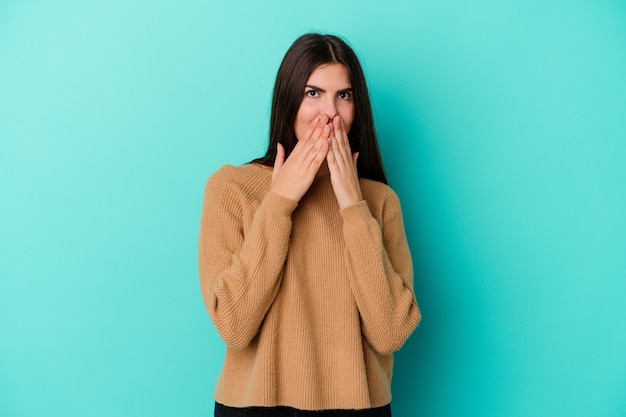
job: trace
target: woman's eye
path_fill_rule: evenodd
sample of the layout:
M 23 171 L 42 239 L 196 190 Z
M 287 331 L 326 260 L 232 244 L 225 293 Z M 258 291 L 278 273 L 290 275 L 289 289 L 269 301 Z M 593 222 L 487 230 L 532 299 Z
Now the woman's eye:
M 309 97 L 316 97 L 318 96 L 318 92 L 315 90 L 309 90 L 304 93 Z
M 343 92 L 339 93 L 339 98 L 346 100 L 350 100 L 352 98 L 352 94 L 349 92 Z

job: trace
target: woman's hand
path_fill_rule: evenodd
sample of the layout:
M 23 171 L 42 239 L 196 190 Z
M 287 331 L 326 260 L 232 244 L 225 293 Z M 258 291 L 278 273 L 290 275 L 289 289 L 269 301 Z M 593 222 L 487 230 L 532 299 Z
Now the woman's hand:
M 312 122 L 304 136 L 296 145 L 285 162 L 285 149 L 279 142 L 273 171 L 271 191 L 298 202 L 310 187 L 320 167 L 326 158 L 330 145 L 330 137 L 331 128 L 328 124 L 328 117 L 318 117 Z
M 326 156 L 330 173 L 331 181 L 340 209 L 342 209 L 357 203 L 363 199 L 360 187 L 357 170 L 356 163 L 358 156 L 358 152 L 352 153 L 350 147 L 347 133 L 345 130 L 343 122 L 338 115 L 332 120 L 333 130 L 331 137 L 331 145 Z

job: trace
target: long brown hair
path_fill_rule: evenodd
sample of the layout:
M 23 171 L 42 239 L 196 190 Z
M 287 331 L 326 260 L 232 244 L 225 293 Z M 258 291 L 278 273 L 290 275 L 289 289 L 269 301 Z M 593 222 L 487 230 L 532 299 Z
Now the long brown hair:
M 284 145 L 286 157 L 290 154 L 297 142 L 294 127 L 294 122 L 304 94 L 306 82 L 312 72 L 320 65 L 331 63 L 341 63 L 346 67 L 352 85 L 354 105 L 354 120 L 348 136 L 352 152 L 359 152 L 357 167 L 359 177 L 387 183 L 374 126 L 371 106 L 367 86 L 360 63 L 356 55 L 346 42 L 337 36 L 312 33 L 303 35 L 296 40 L 287 51 L 279 68 L 274 86 L 270 124 L 269 146 L 265 155 L 253 161 L 267 166 L 273 166 L 276 157 L 277 143 Z

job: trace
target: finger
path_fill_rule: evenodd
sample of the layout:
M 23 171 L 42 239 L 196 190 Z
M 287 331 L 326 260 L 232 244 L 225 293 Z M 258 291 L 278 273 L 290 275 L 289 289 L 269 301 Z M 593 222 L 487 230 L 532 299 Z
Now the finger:
M 284 158 L 285 152 L 284 148 L 282 144 L 278 143 L 277 146 L 277 152 L 274 164 L 273 174 L 273 178 L 275 178 L 278 172 L 282 167 L 284 164 Z
M 322 142 L 318 154 L 316 158 L 316 164 L 318 170 L 319 168 L 324 161 L 326 159 L 330 149 L 331 144 L 329 139 L 327 139 Z
M 329 169 L 334 170 L 337 164 L 334 152 L 333 145 L 334 138 L 332 138 L 331 141 L 327 154 L 326 158 L 329 166 Z
M 345 131 L 341 125 L 341 120 L 339 116 L 338 116 L 333 119 L 334 135 L 335 138 L 333 143 L 335 152 L 335 156 L 338 162 L 346 165 L 352 162 L 349 145 L 345 139 Z
M 353 162 L 356 169 L 357 166 L 357 161 L 359 154 L 359 152 L 354 152 L 353 155 Z
M 315 142 L 321 137 L 328 137 L 328 132 L 327 128 L 328 124 L 328 119 L 327 115 L 322 117 L 317 118 L 318 122 L 316 128 L 311 135 L 311 139 L 314 143 Z
M 348 132 L 346 131 L 344 122 L 341 118 L 340 121 L 340 123 L 343 140 L 345 141 L 349 148 L 349 141 Z
M 322 123 L 327 117 L 322 118 L 318 116 L 314 120 L 314 124 L 312 123 L 309 129 L 305 134 L 305 137 L 297 143 L 292 154 L 300 154 L 303 159 L 310 155 L 312 151 L 315 152 L 318 142 L 320 138 L 324 138 L 328 136 L 325 132 L 325 127 L 326 125 Z
M 314 118 L 305 132 L 304 137 L 303 139 L 306 141 L 312 137 L 314 132 L 319 128 L 320 116 L 317 116 L 315 119 Z
M 337 139 L 336 135 L 333 135 L 331 139 L 331 149 L 333 154 L 332 156 L 332 160 L 330 161 L 333 166 L 338 168 L 338 165 L 342 163 L 342 158 L 341 153 L 340 144 Z
M 345 128 L 345 123 L 344 125 L 343 119 L 340 119 L 341 132 L 341 136 L 345 146 L 348 151 L 348 154 L 351 155 L 351 147 L 350 145 L 348 133 Z
M 323 128 L 321 137 L 316 141 L 316 145 L 314 149 L 308 155 L 308 164 L 316 169 L 318 169 L 326 158 L 330 148 L 330 139 L 329 137 L 330 127 L 327 125 Z

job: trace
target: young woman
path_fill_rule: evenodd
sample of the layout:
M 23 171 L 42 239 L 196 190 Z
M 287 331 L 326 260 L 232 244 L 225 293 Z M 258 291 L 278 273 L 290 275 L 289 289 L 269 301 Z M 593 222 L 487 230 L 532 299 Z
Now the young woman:
M 353 50 L 339 37 L 309 33 L 297 39 L 287 52 L 278 71 L 273 96 L 268 153 L 253 162 L 237 167 L 226 165 L 210 177 L 206 185 L 200 232 L 199 263 L 202 293 L 206 308 L 227 347 L 223 368 L 215 390 L 215 416 L 344 416 L 390 416 L 392 353 L 399 349 L 421 320 L 412 287 L 412 264 L 397 196 L 387 185 L 373 124 L 371 107 L 362 68 Z

